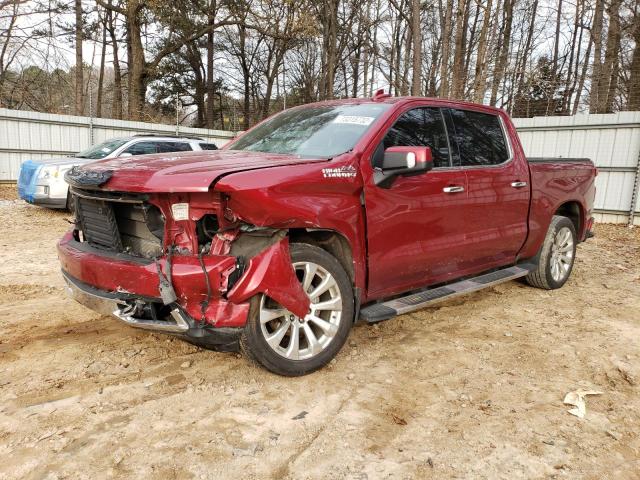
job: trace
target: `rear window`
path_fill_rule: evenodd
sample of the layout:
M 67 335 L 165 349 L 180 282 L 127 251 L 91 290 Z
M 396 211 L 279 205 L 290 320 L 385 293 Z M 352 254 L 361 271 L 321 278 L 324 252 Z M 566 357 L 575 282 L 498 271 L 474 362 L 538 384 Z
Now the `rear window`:
M 218 148 L 215 144 L 211 143 L 200 143 L 199 145 L 202 150 L 217 150 Z
M 181 152 L 186 151 L 192 151 L 191 144 L 184 142 L 162 141 L 141 141 L 128 147 L 124 153 L 129 153 L 132 155 L 139 155 L 161 153 Z
M 158 142 L 158 153 L 182 152 L 187 151 L 192 151 L 192 148 L 190 144 L 185 142 L 173 142 L 167 141 L 165 142 Z
M 462 166 L 484 166 L 501 164 L 509 158 L 508 148 L 500 120 L 496 115 L 464 110 L 450 109 L 454 130 L 451 135 L 457 143 Z

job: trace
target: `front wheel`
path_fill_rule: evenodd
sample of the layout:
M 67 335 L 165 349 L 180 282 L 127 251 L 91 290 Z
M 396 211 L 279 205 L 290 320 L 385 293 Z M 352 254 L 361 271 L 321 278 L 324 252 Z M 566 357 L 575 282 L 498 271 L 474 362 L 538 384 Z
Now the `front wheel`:
M 537 268 L 524 278 L 529 285 L 547 290 L 560 288 L 567 282 L 572 270 L 576 253 L 577 237 L 574 225 L 570 219 L 560 216 L 553 216 L 539 255 Z
M 307 244 L 292 244 L 290 250 L 294 269 L 298 278 L 311 300 L 310 311 L 304 318 L 298 317 L 264 294 L 257 295 L 252 298 L 248 321 L 240 338 L 240 347 L 245 355 L 274 373 L 287 376 L 300 376 L 314 371 L 324 366 L 336 356 L 346 340 L 353 322 L 354 311 L 352 286 L 349 277 L 337 259 L 321 248 Z

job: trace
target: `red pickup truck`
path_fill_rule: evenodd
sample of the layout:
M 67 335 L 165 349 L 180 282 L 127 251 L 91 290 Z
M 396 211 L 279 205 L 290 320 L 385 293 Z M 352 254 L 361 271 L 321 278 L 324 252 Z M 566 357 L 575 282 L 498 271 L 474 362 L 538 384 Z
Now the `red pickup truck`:
M 505 111 L 480 105 L 429 98 L 396 98 L 379 93 L 372 98 L 329 101 L 288 109 L 269 118 L 218 151 L 139 156 L 134 159 L 110 159 L 75 168 L 66 175 L 75 202 L 76 224 L 59 242 L 58 251 L 64 277 L 72 296 L 91 309 L 114 316 L 132 326 L 174 334 L 201 346 L 222 350 L 241 350 L 250 358 L 279 375 L 303 375 L 324 366 L 338 353 L 355 321 L 378 322 L 459 295 L 521 277 L 536 288 L 557 289 L 567 281 L 573 267 L 577 244 L 591 235 L 596 169 L 589 159 L 526 159 L 513 125 Z

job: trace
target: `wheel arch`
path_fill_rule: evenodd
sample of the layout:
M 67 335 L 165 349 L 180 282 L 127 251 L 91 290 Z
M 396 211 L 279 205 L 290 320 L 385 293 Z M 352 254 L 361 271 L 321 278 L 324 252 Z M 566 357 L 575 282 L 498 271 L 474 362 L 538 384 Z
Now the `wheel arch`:
M 308 243 L 319 247 L 331 254 L 337 259 L 345 270 L 353 286 L 355 287 L 355 272 L 352 248 L 346 237 L 337 231 L 329 229 L 290 228 L 289 231 L 289 238 L 291 243 Z
M 572 222 L 575 228 L 578 239 L 582 238 L 582 231 L 584 224 L 584 209 L 580 202 L 576 200 L 571 200 L 563 203 L 557 208 L 553 215 L 568 217 Z

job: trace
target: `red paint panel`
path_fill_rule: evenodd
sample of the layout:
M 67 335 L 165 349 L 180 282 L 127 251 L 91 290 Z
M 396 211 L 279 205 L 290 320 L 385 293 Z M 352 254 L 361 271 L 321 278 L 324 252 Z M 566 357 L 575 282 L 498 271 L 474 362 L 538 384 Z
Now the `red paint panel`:
M 587 221 L 591 217 L 595 195 L 595 167 L 587 163 L 548 162 L 550 163 L 529 163 L 532 184 L 531 203 L 529 218 L 529 235 L 520 254 L 521 258 L 529 258 L 535 255 L 542 244 L 552 217 L 557 210 L 564 204 L 568 202 L 576 202 L 580 205 L 581 227 L 577 237 L 584 240 L 587 230 Z
M 267 226 L 277 228 L 305 228 L 331 230 L 343 236 L 351 248 L 355 278 L 355 286 L 364 289 L 366 281 L 366 262 L 364 213 L 361 202 L 362 182 L 356 158 L 351 154 L 345 154 L 326 164 L 314 164 L 272 168 L 264 172 L 240 172 L 226 176 L 216 183 L 215 189 L 228 196 L 227 207 L 244 222 L 260 226 Z M 327 168 L 352 172 L 347 176 L 332 177 Z

